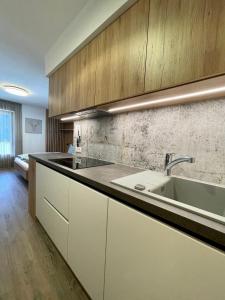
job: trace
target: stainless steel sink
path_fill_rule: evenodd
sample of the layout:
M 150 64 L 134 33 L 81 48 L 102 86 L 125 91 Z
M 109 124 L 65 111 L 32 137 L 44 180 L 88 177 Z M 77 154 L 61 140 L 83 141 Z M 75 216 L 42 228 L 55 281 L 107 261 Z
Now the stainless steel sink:
M 201 181 L 189 179 L 181 177 L 171 176 L 166 176 L 162 173 L 150 171 L 145 171 L 136 174 L 117 179 L 112 181 L 113 183 L 149 197 L 172 204 L 172 205 L 177 206 L 189 211 L 202 215 L 206 217 L 220 222 L 225 223 L 225 186 L 213 184 Z
M 161 196 L 172 199 L 179 202 L 196 207 L 221 216 L 225 216 L 225 191 L 224 187 L 215 186 L 201 182 L 188 180 L 182 178 L 174 177 L 170 177 L 170 180 L 166 183 L 152 190 L 152 192 Z

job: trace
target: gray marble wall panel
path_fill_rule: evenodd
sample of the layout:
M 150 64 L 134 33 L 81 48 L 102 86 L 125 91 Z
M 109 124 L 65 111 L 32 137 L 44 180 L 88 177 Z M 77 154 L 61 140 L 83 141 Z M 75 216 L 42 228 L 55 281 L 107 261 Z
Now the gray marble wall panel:
M 183 163 L 173 168 L 173 174 L 219 183 L 225 184 L 225 100 L 213 100 L 199 103 L 168 107 L 120 114 L 102 118 L 77 121 L 81 126 L 82 140 L 82 155 L 87 155 L 92 157 L 132 166 L 159 171 L 163 171 L 165 153 L 170 152 L 192 155 L 196 158 L 195 164 L 191 164 Z

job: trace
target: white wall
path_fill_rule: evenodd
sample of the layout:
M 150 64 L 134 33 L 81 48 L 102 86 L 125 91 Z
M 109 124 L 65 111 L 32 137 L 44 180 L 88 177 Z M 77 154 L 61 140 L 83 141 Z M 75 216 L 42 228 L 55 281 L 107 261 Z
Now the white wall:
M 23 149 L 23 153 L 44 152 L 45 150 L 45 144 L 46 124 L 46 109 L 44 108 L 26 105 L 22 105 L 22 133 Z M 37 134 L 25 133 L 25 118 L 30 118 L 42 120 L 42 134 Z
M 72 54 L 76 52 L 101 31 L 111 22 L 120 15 L 124 11 L 133 4 L 137 0 L 89 0 L 85 7 L 81 11 L 80 13 L 70 24 L 58 38 L 49 50 L 45 58 L 45 70 L 46 74 L 50 73 L 68 57 Z

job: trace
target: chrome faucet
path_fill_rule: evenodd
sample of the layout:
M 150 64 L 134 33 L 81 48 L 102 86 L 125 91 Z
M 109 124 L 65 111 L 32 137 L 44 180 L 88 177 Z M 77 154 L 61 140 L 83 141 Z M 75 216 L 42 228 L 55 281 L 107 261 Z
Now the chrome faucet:
M 179 157 L 173 160 L 174 159 L 172 159 L 175 153 L 167 153 L 165 159 L 165 167 L 166 175 L 169 176 L 171 175 L 171 170 L 173 166 L 182 162 L 194 163 L 195 162 L 195 158 L 188 156 L 187 155 Z

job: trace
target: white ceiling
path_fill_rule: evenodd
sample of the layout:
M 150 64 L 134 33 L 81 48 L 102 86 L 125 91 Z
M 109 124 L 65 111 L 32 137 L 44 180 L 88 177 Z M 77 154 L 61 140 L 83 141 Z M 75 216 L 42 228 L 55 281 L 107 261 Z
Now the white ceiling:
M 57 38 L 64 30 L 68 25 L 79 13 L 89 0 L 0 0 L 0 83 L 6 83 L 17 84 L 30 90 L 32 95 L 25 97 L 20 97 L 9 94 L 0 89 L 0 99 L 3 99 L 27 104 L 43 106 L 47 107 L 48 91 L 48 80 L 45 76 L 44 67 L 44 58 L 47 51 Z

